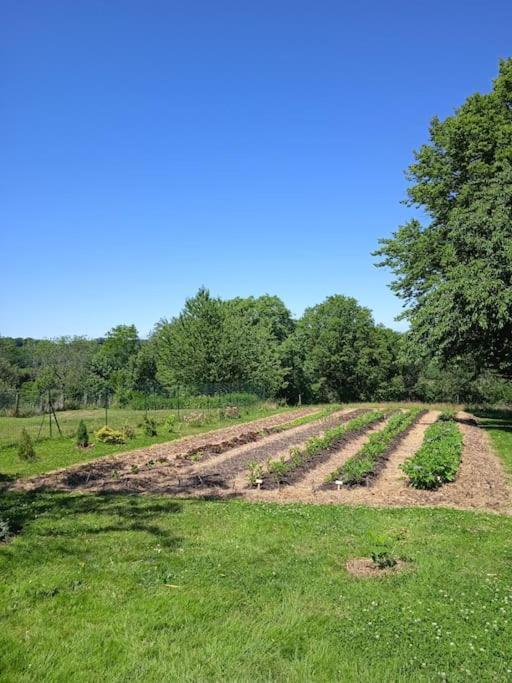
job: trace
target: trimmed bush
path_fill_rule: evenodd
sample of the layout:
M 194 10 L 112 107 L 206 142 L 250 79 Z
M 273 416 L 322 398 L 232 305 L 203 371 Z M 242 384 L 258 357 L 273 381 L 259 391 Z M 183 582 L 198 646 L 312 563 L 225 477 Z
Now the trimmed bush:
M 420 489 L 435 489 L 446 483 L 454 480 L 459 469 L 463 445 L 462 436 L 456 422 L 443 420 L 440 419 L 426 430 L 422 447 L 417 451 L 415 455 L 405 461 L 401 467 L 409 479 L 410 484 L 414 487 Z
M 87 428 L 85 422 L 82 420 L 80 420 L 77 430 L 76 437 L 76 445 L 81 448 L 86 448 L 89 444 L 89 436 Z
M 22 460 L 34 460 L 36 457 L 36 455 L 31 438 L 24 427 L 21 432 L 20 437 L 18 444 L 18 449 L 17 453 L 19 458 Z
M 96 438 L 100 441 L 104 443 L 111 444 L 125 444 L 125 439 L 123 433 L 108 426 L 104 426 L 98 430 L 95 434 Z
M 330 482 L 340 479 L 347 485 L 362 485 L 373 474 L 378 463 L 387 453 L 392 446 L 395 439 L 409 428 L 417 419 L 423 411 L 419 409 L 412 409 L 405 412 L 401 412 L 393 415 L 384 429 L 371 435 L 363 447 L 340 468 L 329 475 L 326 481 Z

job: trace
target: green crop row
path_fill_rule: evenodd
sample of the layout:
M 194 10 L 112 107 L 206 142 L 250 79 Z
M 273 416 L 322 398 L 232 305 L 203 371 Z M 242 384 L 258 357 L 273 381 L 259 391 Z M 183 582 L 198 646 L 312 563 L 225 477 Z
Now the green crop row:
M 282 482 L 286 477 L 299 468 L 305 465 L 312 460 L 320 453 L 331 447 L 349 435 L 359 431 L 384 418 L 385 412 L 377 410 L 375 411 L 367 412 L 333 428 L 326 430 L 323 434 L 311 437 L 302 447 L 294 447 L 289 450 L 289 459 L 282 457 L 275 460 L 269 460 L 266 465 L 266 470 L 261 477 L 269 483 L 277 484 Z
M 435 489 L 447 482 L 454 481 L 460 465 L 463 442 L 461 433 L 456 422 L 439 420 L 427 428 L 422 446 L 411 458 L 407 459 L 401 467 L 409 479 L 410 484 L 415 488 L 424 489 Z
M 321 410 L 310 413 L 288 422 L 273 426 L 267 429 L 268 433 L 276 433 L 307 424 L 309 423 L 329 416 L 333 413 L 341 409 L 341 404 L 332 404 Z
M 363 484 L 374 472 L 377 464 L 387 453 L 396 438 L 412 425 L 423 411 L 419 407 L 393 415 L 384 429 L 371 435 L 363 447 L 342 466 L 330 474 L 325 482 L 329 483 L 339 479 L 348 485 Z

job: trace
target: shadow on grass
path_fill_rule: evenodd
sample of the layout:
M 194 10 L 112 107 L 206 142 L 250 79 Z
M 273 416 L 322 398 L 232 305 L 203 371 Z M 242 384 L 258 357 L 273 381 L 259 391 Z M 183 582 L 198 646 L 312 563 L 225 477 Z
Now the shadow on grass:
M 148 533 L 158 538 L 159 542 L 169 548 L 175 548 L 180 545 L 181 539 L 160 528 L 155 522 L 155 518 L 163 515 L 176 514 L 182 512 L 182 506 L 179 502 L 164 499 L 156 500 L 141 496 L 132 496 L 120 494 L 83 495 L 55 492 L 11 492 L 4 493 L 0 498 L 0 519 L 7 521 L 11 534 L 19 534 L 35 520 L 43 516 L 50 528 L 42 528 L 38 535 L 50 537 L 75 537 L 79 534 L 92 534 L 96 535 L 110 532 L 137 531 Z M 51 527 L 52 521 L 58 522 L 70 516 L 82 516 L 79 528 Z
M 512 410 L 508 409 L 494 409 L 490 408 L 488 409 L 473 409 L 472 413 L 482 421 L 482 425 L 485 429 L 490 430 L 497 429 L 501 431 L 512 431 Z

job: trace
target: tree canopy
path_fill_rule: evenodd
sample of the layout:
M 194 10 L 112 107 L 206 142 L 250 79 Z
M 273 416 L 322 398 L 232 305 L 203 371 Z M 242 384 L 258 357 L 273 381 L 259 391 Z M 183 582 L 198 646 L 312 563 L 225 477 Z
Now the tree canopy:
M 433 118 L 430 128 L 430 140 L 415 153 L 415 161 L 408 170 L 408 204 L 421 210 L 426 217 L 423 222 L 415 217 L 397 230 L 391 238 L 381 240 L 381 245 L 376 253 L 381 259 L 378 265 L 390 267 L 396 277 L 390 288 L 405 301 L 404 315 L 411 323 L 409 342 L 415 354 L 439 358 L 444 362 L 462 357 L 470 357 L 476 370 L 491 368 L 505 375 L 512 373 L 512 58 L 502 62 L 491 93 L 471 95 L 454 113 L 443 121 Z

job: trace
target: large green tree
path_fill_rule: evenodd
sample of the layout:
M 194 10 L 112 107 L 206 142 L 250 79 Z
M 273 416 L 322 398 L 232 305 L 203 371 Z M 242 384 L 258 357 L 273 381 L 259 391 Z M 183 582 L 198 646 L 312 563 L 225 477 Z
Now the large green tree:
M 180 384 L 199 391 L 223 385 L 232 387 L 246 385 L 258 390 L 267 395 L 275 395 L 284 382 L 278 343 L 272 329 L 272 322 L 267 316 L 256 313 L 254 300 L 244 304 L 243 300 L 225 301 L 211 296 L 207 289 L 201 288 L 195 297 L 188 299 L 181 313 L 170 320 L 162 320 L 156 327 L 152 342 L 155 346 L 159 379 L 168 386 Z
M 305 382 L 304 390 L 307 398 L 322 400 L 353 400 L 373 398 L 386 380 L 388 367 L 391 360 L 382 331 L 376 327 L 369 309 L 360 306 L 354 298 L 336 295 L 327 298 L 323 303 L 307 309 L 299 321 L 291 344 L 295 352 L 302 360 L 302 368 L 298 372 Z M 295 365 L 294 372 L 298 371 Z
M 409 170 L 408 204 L 421 210 L 425 219 L 414 218 L 395 232 L 391 238 L 383 240 L 376 254 L 381 258 L 379 265 L 390 266 L 396 277 L 391 286 L 394 292 L 406 302 L 404 316 L 412 323 L 409 339 L 414 352 L 437 357 L 443 361 L 470 356 L 476 371 L 488 367 L 508 375 L 512 374 L 512 59 L 501 62 L 498 76 L 490 93 L 473 95 L 451 116 L 442 121 L 434 117 L 430 129 L 430 141 L 419 149 Z

